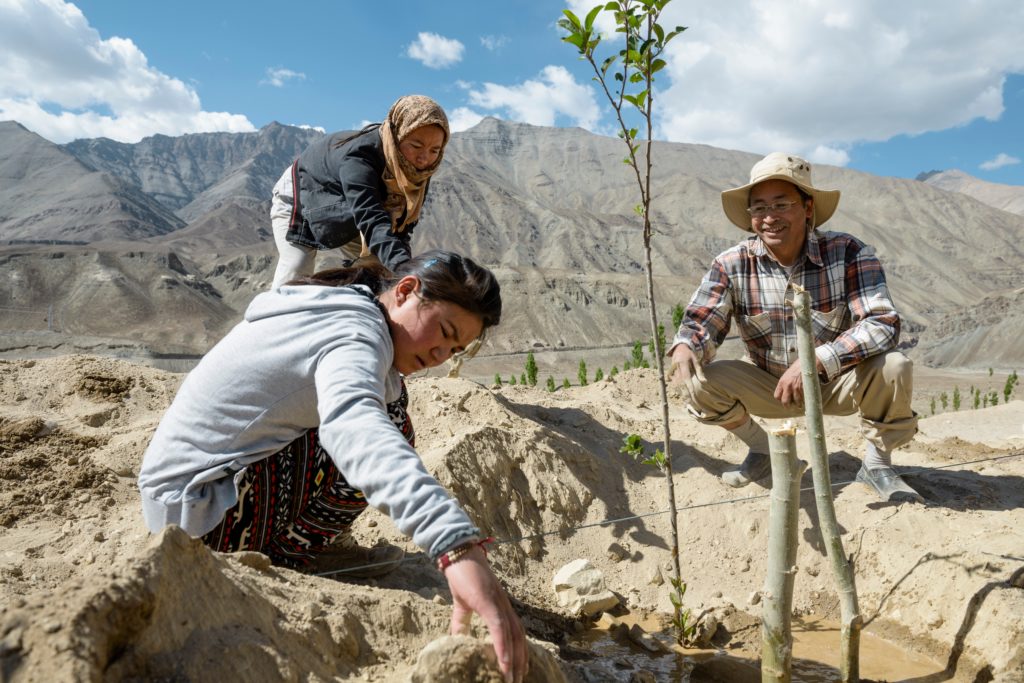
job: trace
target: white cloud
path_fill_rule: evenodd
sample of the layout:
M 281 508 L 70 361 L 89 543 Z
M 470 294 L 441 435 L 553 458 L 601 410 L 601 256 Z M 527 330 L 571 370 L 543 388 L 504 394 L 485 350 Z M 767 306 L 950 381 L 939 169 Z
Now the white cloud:
M 447 68 L 461 61 L 465 46 L 457 40 L 448 38 L 434 33 L 426 32 L 420 32 L 415 41 L 408 46 L 407 51 L 408 56 L 421 62 L 427 67 L 435 69 Z
M 259 83 L 264 84 L 271 85 L 275 87 L 283 87 L 288 81 L 295 80 L 300 81 L 305 80 L 306 76 L 304 73 L 298 72 L 285 68 L 272 68 L 268 67 L 266 70 L 266 78 Z
M 500 35 L 496 36 L 492 35 L 480 36 L 480 41 L 482 46 L 491 51 L 497 51 L 509 43 L 509 38 L 504 35 Z
M 998 169 L 1003 167 L 1021 163 L 1021 159 L 1000 152 L 996 157 L 988 161 L 981 163 L 979 167 L 984 170 L 989 171 Z
M 83 137 L 106 137 L 131 143 L 156 133 L 175 135 L 193 132 L 224 131 L 241 132 L 255 129 L 244 115 L 204 111 L 194 88 L 149 66 L 147 58 L 130 39 L 115 37 L 103 40 L 77 7 L 62 0 L 4 0 L 0 2 L 0 119 L 14 119 L 55 143 Z
M 600 114 L 592 89 L 576 82 L 568 70 L 560 66 L 547 66 L 540 73 L 538 79 L 526 81 L 518 85 L 508 86 L 485 82 L 479 89 L 469 89 L 469 102 L 479 108 L 491 110 L 502 110 L 506 112 L 506 118 L 535 125 L 554 126 L 559 115 L 567 118 L 580 127 L 591 129 L 596 127 Z
M 456 107 L 449 115 L 449 127 L 452 132 L 460 132 L 471 128 L 479 123 L 486 116 L 466 107 Z
M 666 56 L 669 64 L 656 81 L 657 137 L 761 153 L 777 150 L 791 151 L 825 163 L 847 164 L 851 147 L 860 142 L 883 141 L 902 134 L 913 135 L 963 125 L 977 118 L 996 120 L 1003 114 L 1003 83 L 1009 73 L 1024 73 L 1024 52 L 1017 47 L 1024 28 L 1024 4 L 1016 0 L 985 0 L 937 5 L 932 0 L 859 0 L 801 0 L 789 3 L 771 3 L 760 0 L 722 0 L 716 3 L 670 3 L 661 19 L 662 26 L 686 25 L 689 29 L 674 39 Z M 568 5 L 582 17 L 593 3 L 588 0 L 569 0 Z M 603 11 L 596 25 L 607 34 L 609 27 Z

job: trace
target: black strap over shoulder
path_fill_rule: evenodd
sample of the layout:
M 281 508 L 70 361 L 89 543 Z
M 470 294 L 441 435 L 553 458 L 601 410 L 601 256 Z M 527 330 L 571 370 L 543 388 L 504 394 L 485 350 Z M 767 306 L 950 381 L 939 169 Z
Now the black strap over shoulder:
M 379 309 L 385 321 L 390 322 L 390 317 L 384 304 L 380 301 L 378 297 L 370 292 L 368 288 L 362 285 L 348 285 L 347 288 L 362 295 L 372 301 Z

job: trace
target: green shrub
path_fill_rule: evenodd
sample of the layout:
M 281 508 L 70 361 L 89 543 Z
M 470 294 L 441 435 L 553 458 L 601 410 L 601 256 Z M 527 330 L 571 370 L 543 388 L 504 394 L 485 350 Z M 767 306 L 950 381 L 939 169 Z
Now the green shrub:
M 672 312 L 673 329 L 678 330 L 680 326 L 685 315 L 685 310 L 682 305 L 677 303 L 673 309 Z
M 525 366 L 525 378 L 530 386 L 536 386 L 538 369 L 533 353 L 530 351 L 527 355 Z
M 644 359 L 643 348 L 643 344 L 639 341 L 635 341 L 632 350 L 632 364 L 634 368 L 640 368 Z

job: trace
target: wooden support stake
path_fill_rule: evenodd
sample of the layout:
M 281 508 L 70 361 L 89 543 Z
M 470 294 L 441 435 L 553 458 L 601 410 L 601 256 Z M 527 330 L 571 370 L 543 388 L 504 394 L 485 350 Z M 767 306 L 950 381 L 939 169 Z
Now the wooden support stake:
M 859 610 L 852 566 L 844 551 L 834 508 L 823 425 L 821 389 L 817 373 L 810 310 L 810 297 L 802 287 L 792 285 L 795 294 L 793 303 L 803 384 L 815 496 L 821 532 L 837 585 L 841 611 L 840 680 L 844 683 L 859 683 L 859 651 L 860 633 L 863 623 Z
M 806 464 L 796 458 L 796 428 L 787 422 L 782 428 L 768 432 L 772 474 L 772 483 L 768 543 L 768 560 L 763 599 L 761 672 L 763 683 L 790 683 L 792 663 L 792 607 L 798 540 L 799 483 Z

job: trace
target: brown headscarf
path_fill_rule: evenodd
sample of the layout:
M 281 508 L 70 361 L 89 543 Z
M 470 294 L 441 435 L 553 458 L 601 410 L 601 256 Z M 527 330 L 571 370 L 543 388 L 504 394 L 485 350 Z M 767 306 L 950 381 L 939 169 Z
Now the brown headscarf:
M 408 224 L 418 220 L 425 197 L 428 180 L 437 169 L 443 158 L 444 146 L 448 142 L 450 135 L 447 117 L 440 105 L 430 98 L 422 95 L 409 95 L 401 98 L 394 103 L 379 130 L 382 141 L 386 163 L 384 179 L 388 194 L 383 205 L 391 215 L 393 231 L 401 233 Z M 438 125 L 444 133 L 442 150 L 434 164 L 424 170 L 417 170 L 400 152 L 399 143 L 410 133 L 426 125 Z

